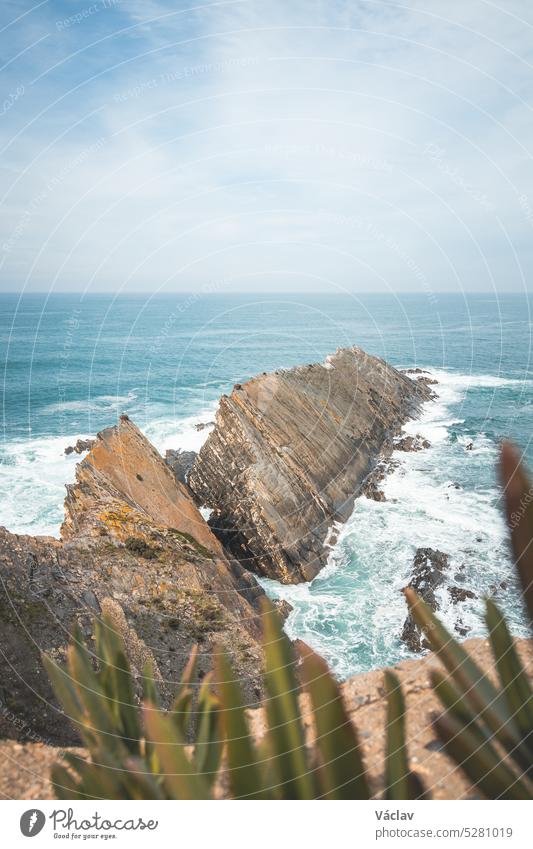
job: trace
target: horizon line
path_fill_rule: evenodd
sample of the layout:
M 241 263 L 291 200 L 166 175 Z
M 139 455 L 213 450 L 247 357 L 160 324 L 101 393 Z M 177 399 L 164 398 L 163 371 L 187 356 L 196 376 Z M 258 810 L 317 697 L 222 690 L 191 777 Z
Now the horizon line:
M 193 290 L 176 290 L 152 292 L 147 290 L 111 292 L 104 290 L 95 290 L 87 292 L 82 292 L 78 290 L 61 290 L 27 289 L 25 290 L 16 290 L 0 291 L 0 296 L 43 295 L 77 295 L 81 297 L 96 296 L 118 297 L 123 296 L 148 296 L 152 297 L 176 295 L 193 296 L 199 299 L 214 296 L 238 295 L 279 296 L 289 295 L 312 296 L 322 296 L 327 295 L 333 297 L 352 296 L 382 296 L 417 295 L 428 298 L 447 295 L 470 296 L 484 296 L 499 297 L 507 295 L 533 295 L 533 290 L 511 290 L 503 292 L 491 290 L 470 291 L 438 290 L 430 292 L 421 292 L 417 290 L 400 290 L 396 292 L 363 290 L 337 292 L 321 291 L 284 290 L 276 291 L 262 290 L 250 292 L 249 290 L 237 289 L 232 289 L 224 291 L 200 292 Z

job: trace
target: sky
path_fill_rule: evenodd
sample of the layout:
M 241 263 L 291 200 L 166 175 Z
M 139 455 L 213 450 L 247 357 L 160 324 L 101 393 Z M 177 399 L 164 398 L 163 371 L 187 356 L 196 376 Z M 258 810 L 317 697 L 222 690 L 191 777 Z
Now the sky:
M 181 291 L 412 292 L 486 292 L 529 291 L 533 284 L 533 5 L 525 0 L 406 0 L 398 3 L 379 0 L 223 0 L 201 3 L 164 0 L 2 1 L 0 16 L 0 63 L 2 92 L 0 106 L 0 291 L 167 292 Z

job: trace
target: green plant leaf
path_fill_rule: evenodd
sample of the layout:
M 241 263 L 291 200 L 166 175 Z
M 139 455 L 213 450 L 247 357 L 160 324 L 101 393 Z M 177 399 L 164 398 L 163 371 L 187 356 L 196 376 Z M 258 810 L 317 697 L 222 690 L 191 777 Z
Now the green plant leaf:
M 444 745 L 446 751 L 465 772 L 473 784 L 478 786 L 489 799 L 529 799 L 533 798 L 528 787 L 517 773 L 510 769 L 475 723 L 465 728 L 462 722 L 447 711 L 435 720 L 435 728 Z
M 193 691 L 187 687 L 182 687 L 172 706 L 171 713 L 172 719 L 181 736 L 186 740 L 188 733 L 191 719 L 193 699 Z
M 196 724 L 196 734 L 194 756 L 197 770 L 202 773 L 210 786 L 214 783 L 220 765 L 222 750 L 222 736 L 220 706 L 220 702 L 211 691 L 212 673 L 209 673 L 202 683 L 198 697 Z
M 88 797 L 80 790 L 79 783 L 70 771 L 59 764 L 54 764 L 51 769 L 50 774 L 52 784 L 54 788 L 54 792 L 57 798 L 61 800 L 82 800 Z
M 196 774 L 194 766 L 186 755 L 186 745 L 184 739 L 180 734 L 173 719 L 151 705 L 146 705 L 144 709 L 144 721 L 147 737 L 154 749 L 161 767 L 163 782 L 169 793 L 169 797 L 175 799 L 210 799 L 210 794 L 208 786 L 201 776 Z
M 529 615 L 530 623 L 533 627 L 533 489 L 521 460 L 520 454 L 516 447 L 508 442 L 502 443 L 501 454 L 500 471 L 504 494 L 508 526 L 510 530 L 515 563 L 521 581 L 523 594 Z
M 305 737 L 298 699 L 299 688 L 294 671 L 294 656 L 290 641 L 283 632 L 280 618 L 272 603 L 266 599 L 262 599 L 262 616 L 264 637 L 266 706 L 269 727 L 268 731 L 280 778 L 280 789 L 284 799 L 312 799 L 316 795 L 305 744 Z
M 69 720 L 78 726 L 81 723 L 83 708 L 77 694 L 75 683 L 69 669 L 63 667 L 43 653 L 41 655 L 43 664 L 52 684 L 55 694 L 63 706 L 66 715 Z
M 413 799 L 423 798 L 427 794 L 418 776 L 410 770 L 408 760 L 405 736 L 405 705 L 401 685 L 397 676 L 391 670 L 386 670 L 384 674 L 385 689 L 387 696 L 387 720 L 386 729 L 387 735 L 385 761 L 385 798 L 390 800 Z
M 530 683 L 520 660 L 503 616 L 495 603 L 491 600 L 486 601 L 486 620 L 494 656 L 503 690 L 510 712 L 519 730 L 522 739 L 533 754 L 533 694 Z M 529 772 L 533 772 L 533 757 L 531 757 L 531 766 Z
M 329 799 L 370 799 L 370 793 L 356 731 L 347 713 L 337 684 L 329 672 L 326 662 L 308 648 L 303 654 L 302 668 L 305 686 L 311 697 L 316 731 L 316 744 L 320 757 L 320 765 L 318 771 L 320 787 L 320 796 Z
M 529 750 L 524 745 L 515 722 L 510 713 L 504 695 L 497 689 L 464 649 L 448 632 L 429 608 L 412 589 L 406 588 L 404 592 L 414 619 L 419 626 L 423 629 L 430 644 L 448 670 L 461 694 L 474 711 L 479 713 L 480 717 L 519 763 L 523 769 L 527 769 L 531 762 Z
M 231 791 L 234 798 L 259 799 L 266 798 L 261 781 L 261 776 L 256 760 L 253 743 L 249 731 L 241 698 L 241 694 L 228 660 L 225 654 L 219 650 L 216 656 L 216 674 L 221 706 L 220 714 L 224 738 L 226 744 L 227 770 Z

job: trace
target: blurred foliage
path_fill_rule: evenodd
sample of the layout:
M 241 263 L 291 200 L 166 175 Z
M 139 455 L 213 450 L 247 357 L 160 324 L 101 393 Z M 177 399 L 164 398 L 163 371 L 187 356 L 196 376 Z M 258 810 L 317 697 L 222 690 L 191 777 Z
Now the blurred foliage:
M 107 798 L 112 799 L 203 799 L 213 797 L 217 783 L 222 794 L 241 799 L 367 799 L 371 793 L 356 730 L 349 717 L 338 685 L 322 659 L 309 649 L 304 650 L 299 667 L 305 696 L 301 692 L 292 644 L 283 631 L 280 618 L 270 602 L 263 602 L 264 649 L 265 733 L 258 742 L 252 734 L 240 687 L 225 653 L 215 652 L 215 682 L 210 674 L 199 685 L 196 679 L 196 648 L 191 654 L 171 710 L 162 709 L 150 668 L 144 670 L 142 699 L 135 698 L 135 686 L 122 641 L 109 620 L 95 621 L 95 648 L 93 657 L 76 631 L 69 646 L 65 668 L 45 656 L 43 661 L 67 716 L 74 723 L 90 756 L 87 760 L 73 753 L 64 754 L 65 763 L 53 767 L 52 778 L 59 799 Z M 388 711 L 387 730 L 387 799 L 416 798 L 424 791 L 408 766 L 404 729 L 404 704 L 399 681 L 392 672 L 387 672 Z M 304 718 L 313 726 L 307 734 Z

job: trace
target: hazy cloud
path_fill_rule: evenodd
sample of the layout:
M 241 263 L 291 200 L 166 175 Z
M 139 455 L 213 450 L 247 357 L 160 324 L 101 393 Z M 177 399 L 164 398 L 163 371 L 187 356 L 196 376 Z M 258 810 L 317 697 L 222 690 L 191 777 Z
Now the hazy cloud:
M 244 0 L 197 4 L 103 0 L 28 4 L 9 1 L 2 7 L 3 98 L 0 127 L 2 204 L 0 250 L 3 289 L 187 289 L 221 279 L 228 289 L 473 290 L 520 290 L 530 282 L 533 259 L 533 180 L 531 150 L 533 51 L 533 10 L 524 2 L 415 2 L 260 2 Z

